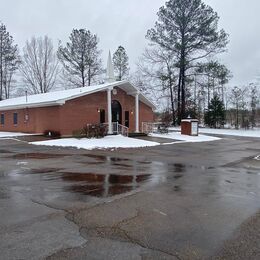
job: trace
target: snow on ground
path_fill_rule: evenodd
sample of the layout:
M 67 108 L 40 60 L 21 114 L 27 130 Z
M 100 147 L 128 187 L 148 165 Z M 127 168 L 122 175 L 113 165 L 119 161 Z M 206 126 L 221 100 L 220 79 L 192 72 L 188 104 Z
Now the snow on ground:
M 177 140 L 185 142 L 202 142 L 213 141 L 220 140 L 220 138 L 216 137 L 208 136 L 204 135 L 194 136 L 181 135 L 181 133 L 179 132 L 171 132 L 173 133 L 163 134 L 154 134 L 156 133 L 150 134 L 150 136 L 155 137 L 171 139 Z
M 13 137 L 23 136 L 30 135 L 30 134 L 21 133 L 17 132 L 1 132 L 0 130 L 0 138 L 4 138 Z
M 30 144 L 39 145 L 55 146 L 66 147 L 75 147 L 79 149 L 85 149 L 89 150 L 96 149 L 121 148 L 134 148 L 147 147 L 160 145 L 160 144 L 156 142 L 152 142 L 138 139 L 130 138 L 119 135 L 115 136 L 107 136 L 103 138 L 97 139 L 96 138 L 90 139 L 84 138 L 82 139 L 70 138 L 51 140 L 47 141 L 33 142 Z
M 52 140 L 35 142 L 31 142 L 31 144 L 36 145 L 56 146 L 63 147 L 74 147 L 80 149 L 85 149 L 90 150 L 97 149 L 120 148 L 135 148 L 157 146 L 161 143 L 154 142 L 138 139 L 125 137 L 120 135 L 115 136 L 107 136 L 103 138 L 99 139 L 93 138 L 94 139 L 81 138 L 83 139 L 69 138 Z M 220 138 L 201 135 L 198 137 L 184 136 L 179 133 L 171 133 L 169 134 L 152 134 L 151 136 L 171 139 L 178 140 L 182 143 L 185 142 L 198 142 L 213 141 L 221 139 Z M 175 141 L 169 144 L 179 143 Z
M 217 134 L 220 135 L 229 135 L 245 137 L 260 137 L 260 129 L 250 130 L 238 129 L 240 130 L 232 129 L 219 129 L 203 128 L 199 128 L 199 133 Z M 180 131 L 180 127 L 175 127 L 177 128 L 171 127 L 170 130 L 175 130 Z
M 239 129 L 241 130 L 229 129 L 216 129 L 200 128 L 199 131 L 201 133 L 217 134 L 222 135 L 229 135 L 245 137 L 260 137 L 260 129 L 252 130 L 247 130 Z

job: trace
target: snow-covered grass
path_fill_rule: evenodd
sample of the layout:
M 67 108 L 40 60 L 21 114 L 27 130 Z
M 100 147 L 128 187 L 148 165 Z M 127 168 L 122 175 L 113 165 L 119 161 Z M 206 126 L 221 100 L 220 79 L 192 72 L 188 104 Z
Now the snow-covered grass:
M 23 136 L 30 135 L 30 134 L 21 133 L 17 132 L 1 132 L 0 130 L 0 138 L 4 138 L 13 137 Z
M 150 134 L 150 136 L 155 137 L 171 139 L 186 142 L 204 142 L 220 140 L 220 138 L 216 137 L 208 136 L 204 135 L 194 136 L 181 135 L 181 133 L 179 132 L 170 132 L 172 133 L 164 134 Z
M 99 139 L 94 139 L 96 138 L 90 139 L 84 138 L 82 139 L 70 138 L 51 140 L 47 141 L 33 142 L 30 144 L 39 145 L 53 146 L 66 147 L 74 147 L 80 149 L 85 149 L 90 150 L 97 149 L 120 148 L 133 148 L 148 147 L 160 145 L 160 144 L 156 142 L 152 142 L 138 139 L 130 138 L 119 135 L 115 136 L 107 136 L 103 138 Z
M 245 137 L 260 137 L 260 129 L 249 130 L 239 129 L 240 130 L 232 129 L 221 129 L 203 128 L 199 128 L 199 133 L 213 134 L 224 135 L 229 135 Z M 180 127 L 171 127 L 170 130 L 180 131 Z
M 217 134 L 222 135 L 229 135 L 245 137 L 259 137 L 260 139 L 260 129 L 250 130 L 246 130 L 242 129 L 238 130 L 232 129 L 216 129 L 200 128 L 199 131 L 201 133 Z

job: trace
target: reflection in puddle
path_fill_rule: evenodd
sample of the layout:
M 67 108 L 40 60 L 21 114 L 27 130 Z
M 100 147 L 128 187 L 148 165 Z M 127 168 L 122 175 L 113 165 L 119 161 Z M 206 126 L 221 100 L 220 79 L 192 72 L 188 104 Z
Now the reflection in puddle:
M 150 179 L 152 175 L 125 175 L 107 174 L 105 175 L 89 173 L 70 173 L 62 173 L 61 179 L 67 182 L 79 182 L 79 185 L 72 185 L 65 187 L 65 190 L 76 193 L 98 197 L 107 197 L 124 193 L 129 192 L 140 186 L 138 184 L 146 181 Z
M 61 158 L 66 156 L 68 155 L 62 154 L 53 154 L 37 153 L 24 153 L 20 154 L 16 154 L 11 157 L 11 158 L 16 159 L 44 159 Z
M 170 167 L 171 171 L 179 173 L 185 172 L 186 170 L 186 165 L 178 163 L 173 163 L 175 164 L 169 164 L 169 169 Z
M 179 174 L 178 174 L 174 175 L 175 180 L 176 179 L 179 179 L 183 177 L 183 175 Z
M 102 155 L 87 154 L 86 154 L 82 155 L 82 156 L 94 159 L 98 161 L 106 161 L 107 157 Z
M 130 186 L 118 185 L 108 187 L 106 190 L 103 185 L 72 185 L 67 187 L 66 186 L 65 190 L 68 191 L 75 193 L 79 193 L 79 194 L 92 196 L 97 197 L 109 197 L 115 195 L 117 195 L 132 191 L 134 187 Z
M 105 175 L 101 175 L 89 173 L 70 173 L 66 172 L 61 174 L 63 175 L 61 176 L 62 180 L 66 181 L 79 182 L 87 182 L 91 183 L 96 182 L 103 182 L 105 179 Z
M 3 199 L 7 199 L 11 197 L 7 194 L 7 192 L 0 190 L 0 200 Z
M 79 162 L 87 165 L 104 164 L 100 166 L 87 167 L 90 172 L 82 172 L 82 167 L 79 168 L 78 173 L 76 168 L 72 168 L 74 172 L 64 170 L 66 169 L 49 167 L 38 169 L 23 169 L 19 174 L 29 175 L 31 174 L 40 179 L 40 181 L 47 181 L 48 189 L 56 192 L 64 191 L 72 194 L 77 194 L 104 198 L 132 191 L 145 185 L 146 186 L 154 185 L 170 180 L 166 177 L 172 177 L 176 180 L 183 177 L 183 174 L 186 170 L 186 165 L 178 163 L 171 163 L 155 161 L 150 161 L 146 160 L 142 161 L 138 161 L 122 158 L 90 154 L 78 155 Z M 69 155 L 65 154 L 28 153 L 22 153 L 12 156 L 17 159 L 38 159 L 61 158 Z
M 174 186 L 174 191 L 176 191 L 177 192 L 181 190 L 181 187 L 177 185 Z
M 35 174 L 40 174 L 49 173 L 56 172 L 61 170 L 63 169 L 55 168 L 43 168 L 39 169 L 30 169 L 30 173 Z

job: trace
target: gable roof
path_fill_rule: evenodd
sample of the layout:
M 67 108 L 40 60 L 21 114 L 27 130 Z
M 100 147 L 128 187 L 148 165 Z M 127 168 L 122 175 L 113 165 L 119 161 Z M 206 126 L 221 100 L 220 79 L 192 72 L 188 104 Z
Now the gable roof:
M 80 97 L 102 91 L 106 91 L 107 89 L 111 89 L 114 87 L 118 87 L 123 90 L 128 94 L 134 96 L 139 90 L 133 86 L 130 82 L 126 81 L 118 81 L 120 82 L 107 83 L 95 86 L 90 86 L 82 88 L 78 88 L 66 90 L 52 92 L 41 94 L 31 95 L 16 98 L 0 101 L 0 111 L 15 109 L 42 107 L 62 105 L 65 104 L 66 101 Z M 139 100 L 147 105 L 153 109 L 157 107 L 146 97 L 141 93 L 139 93 Z

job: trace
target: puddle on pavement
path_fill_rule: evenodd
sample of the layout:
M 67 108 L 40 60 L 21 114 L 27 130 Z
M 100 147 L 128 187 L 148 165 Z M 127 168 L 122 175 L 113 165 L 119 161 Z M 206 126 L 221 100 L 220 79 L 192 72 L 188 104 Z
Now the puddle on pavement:
M 183 177 L 183 175 L 181 174 L 178 174 L 174 175 L 175 180 L 176 179 L 179 179 Z
M 28 159 L 47 159 L 58 158 L 62 158 L 69 155 L 64 154 L 58 154 L 36 153 L 23 153 L 19 154 L 16 154 L 10 157 L 14 159 L 19 159 L 23 160 Z
M 7 150 L 0 149 L 0 154 L 3 153 L 9 153 L 7 154 L 11 153 L 13 153 Z
M 86 195 L 96 197 L 108 197 L 125 193 L 132 191 L 134 188 L 130 186 L 126 186 L 122 185 L 111 186 L 105 189 L 103 186 L 104 185 L 72 185 L 65 188 L 65 190 L 74 193 L 78 193 L 82 195 Z
M 173 191 L 179 192 L 177 191 L 181 191 L 181 187 L 177 185 L 175 185 L 173 189 L 175 190 Z
M 83 154 L 82 156 L 94 159 L 98 161 L 103 161 L 104 163 L 107 159 L 107 157 L 102 155 L 98 155 L 88 154 Z
M 117 162 L 122 162 L 131 161 L 129 159 L 125 158 L 111 157 L 110 158 L 108 157 L 110 160 L 110 161 L 115 162 L 119 163 Z
M 130 165 L 121 163 L 113 163 L 112 165 L 121 167 L 126 168 L 132 168 L 133 166 L 134 165 Z
M 7 199 L 11 197 L 7 194 L 8 193 L 3 190 L 0 190 L 0 200 L 3 199 Z
M 152 162 L 144 160 L 144 162 L 121 158 L 113 157 L 108 157 L 100 155 L 85 154 L 87 155 L 79 155 L 89 158 L 90 162 L 85 162 L 86 164 L 105 163 L 107 171 L 111 171 L 111 173 L 96 173 L 95 171 L 85 172 L 76 172 L 66 171 L 65 169 L 48 167 L 37 169 L 26 169 L 21 173 L 29 175 L 32 174 L 41 181 L 45 181 L 49 189 L 55 191 L 63 191 L 75 194 L 97 197 L 108 197 L 132 191 L 145 185 L 154 185 L 162 182 L 167 181 L 167 176 L 171 175 L 176 180 L 182 178 L 187 166 L 180 163 L 167 163 L 155 161 Z M 39 159 L 60 158 L 68 155 L 63 154 L 30 153 L 29 153 L 22 153 L 14 155 L 14 158 L 19 159 Z M 177 187 L 175 191 L 179 191 Z
M 35 174 L 39 174 L 52 173 L 57 172 L 63 169 L 59 168 L 42 168 L 40 169 L 30 169 L 30 173 Z
M 172 163 L 174 164 L 169 164 L 169 170 L 170 170 L 177 173 L 181 173 L 186 171 L 186 165 L 179 163 Z

